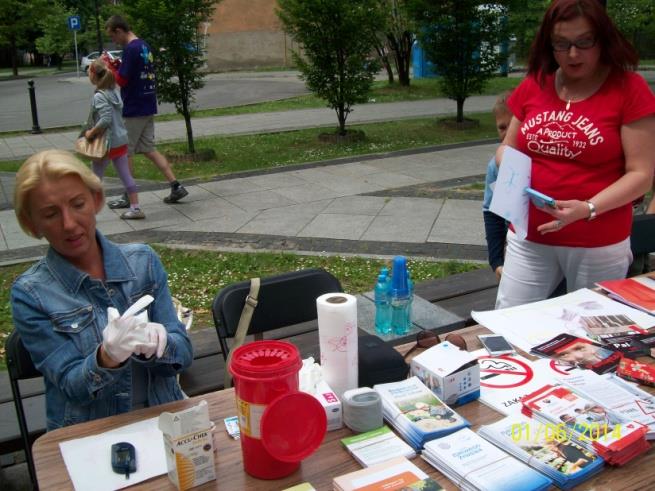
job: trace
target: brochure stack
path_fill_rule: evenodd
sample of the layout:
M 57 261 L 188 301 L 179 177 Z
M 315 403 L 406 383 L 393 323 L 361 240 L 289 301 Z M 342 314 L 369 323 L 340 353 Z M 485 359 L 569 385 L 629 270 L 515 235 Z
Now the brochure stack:
M 566 387 L 557 385 L 548 385 L 523 398 L 522 402 L 524 415 L 531 417 L 542 423 L 540 431 L 545 432 L 550 428 L 560 438 L 566 438 L 599 455 L 610 465 L 622 465 L 648 450 L 650 446 L 646 440 L 647 427 L 637 422 L 629 420 L 598 404 L 575 393 Z
M 548 489 L 552 484 L 551 480 L 493 445 L 469 429 L 465 428 L 441 439 L 427 443 L 421 456 L 463 490 L 505 491 L 510 490 L 536 491 Z
M 621 379 L 614 374 L 599 375 L 589 370 L 580 370 L 563 377 L 559 380 L 578 394 L 607 408 L 629 420 L 633 420 L 648 427 L 646 438 L 650 440 L 655 439 L 655 397 L 632 384 Z
M 655 278 L 647 276 L 623 279 L 610 280 L 597 283 L 597 285 L 608 292 L 610 297 L 631 306 L 655 316 Z
M 554 432 L 538 431 L 540 423 L 520 415 L 507 417 L 491 425 L 483 426 L 479 429 L 479 434 L 500 448 L 549 477 L 560 489 L 569 489 L 581 483 L 601 471 L 604 465 L 603 459 L 570 440 L 561 437 Z
M 364 469 L 333 478 L 333 491 L 403 491 L 414 490 L 418 491 L 426 489 L 433 491 L 439 491 L 443 489 L 440 485 L 419 468 L 404 458 L 400 457 Z
M 449 434 L 471 425 L 464 419 L 434 395 L 432 391 L 415 376 L 408 379 L 398 382 L 374 385 L 374 389 L 379 393 L 383 402 L 383 416 L 415 450 L 421 449 L 426 442 Z
M 394 433 L 385 425 L 378 429 L 345 438 L 341 439 L 341 442 L 346 448 L 361 465 L 366 467 L 380 463 L 393 458 L 400 457 L 412 458 L 416 456 L 416 452 L 406 443 Z

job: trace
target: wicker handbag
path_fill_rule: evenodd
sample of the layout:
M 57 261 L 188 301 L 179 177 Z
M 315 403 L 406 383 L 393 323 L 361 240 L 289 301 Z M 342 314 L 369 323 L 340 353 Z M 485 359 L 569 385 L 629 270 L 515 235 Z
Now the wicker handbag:
M 109 148 L 109 132 L 106 130 L 100 135 L 89 141 L 85 136 L 85 131 L 94 126 L 93 109 L 94 111 L 93 104 L 90 109 L 87 121 L 75 143 L 75 151 L 81 155 L 96 160 L 104 158 L 108 152 Z M 101 90 L 97 90 L 96 93 L 101 93 L 106 99 L 107 97 L 105 92 Z
M 82 136 L 77 139 L 75 143 L 75 151 L 83 156 L 92 158 L 96 160 L 104 158 L 108 151 L 108 140 L 105 131 L 102 135 L 98 136 L 89 141 L 86 137 Z

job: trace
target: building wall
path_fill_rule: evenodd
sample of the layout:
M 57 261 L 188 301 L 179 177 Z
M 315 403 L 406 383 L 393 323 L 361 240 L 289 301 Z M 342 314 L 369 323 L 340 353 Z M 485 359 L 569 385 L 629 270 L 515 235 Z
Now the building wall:
M 275 11 L 277 4 L 277 0 L 222 0 L 217 6 L 210 23 L 206 27 L 207 64 L 210 71 L 220 71 L 261 67 L 288 66 L 292 64 L 291 55 L 292 41 L 283 31 Z

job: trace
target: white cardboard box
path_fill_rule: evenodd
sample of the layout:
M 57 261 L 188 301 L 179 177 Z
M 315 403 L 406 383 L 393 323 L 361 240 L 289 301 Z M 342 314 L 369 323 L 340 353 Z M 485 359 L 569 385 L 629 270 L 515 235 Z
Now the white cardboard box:
M 159 427 L 163 434 L 169 478 L 179 491 L 183 491 L 215 479 L 214 450 L 211 423 L 206 401 L 202 400 L 199 404 L 175 413 L 163 412 L 159 418 Z
M 411 374 L 417 376 L 438 397 L 448 405 L 460 405 L 479 398 L 480 392 L 480 376 L 479 367 L 476 356 L 460 349 L 448 342 L 443 342 L 430 348 L 413 358 L 411 362 Z
M 321 404 L 325 410 L 327 419 L 327 430 L 330 431 L 339 429 L 343 427 L 342 416 L 342 407 L 341 402 L 337 396 L 325 381 L 321 380 L 316 386 L 315 392 L 312 394 Z

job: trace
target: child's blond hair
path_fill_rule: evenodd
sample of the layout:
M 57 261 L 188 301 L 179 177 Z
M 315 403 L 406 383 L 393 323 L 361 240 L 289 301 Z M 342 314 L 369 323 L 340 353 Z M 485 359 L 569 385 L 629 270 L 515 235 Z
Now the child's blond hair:
M 89 68 L 89 69 L 93 76 L 93 81 L 98 90 L 111 89 L 115 88 L 115 78 L 112 71 L 108 69 L 104 61 L 97 57 L 92 63 Z

